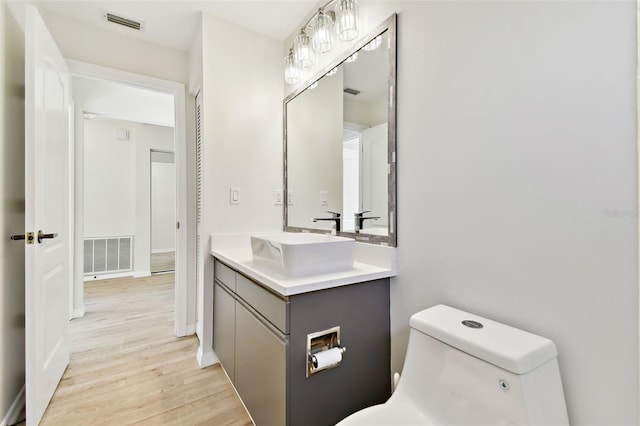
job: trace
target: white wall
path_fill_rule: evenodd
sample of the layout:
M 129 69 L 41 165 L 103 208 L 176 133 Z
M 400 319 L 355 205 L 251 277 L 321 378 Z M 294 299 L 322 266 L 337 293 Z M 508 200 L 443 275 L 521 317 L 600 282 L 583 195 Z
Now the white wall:
M 175 190 L 175 164 L 171 162 L 156 161 L 155 156 L 156 152 L 152 152 L 151 177 L 151 253 L 158 253 L 175 251 L 175 207 L 176 203 Z
M 135 221 L 136 211 L 136 189 L 135 185 L 136 171 L 136 151 L 137 135 L 131 122 L 101 118 L 84 119 L 84 183 L 85 187 L 84 200 L 84 222 L 85 238 L 92 237 L 104 237 L 134 235 L 136 231 Z M 130 132 L 130 140 L 126 141 L 116 140 L 116 132 L 121 129 Z
M 556 344 L 571 424 L 578 425 L 638 425 L 638 262 L 636 128 L 635 106 L 636 15 L 635 2 L 502 2 L 379 2 L 361 2 L 362 21 L 366 30 L 398 11 L 398 274 L 391 285 L 392 371 L 402 368 L 411 314 L 434 304 L 449 304 L 551 338 Z
M 242 233 L 256 231 L 282 230 L 282 206 L 274 206 L 274 189 L 282 189 L 282 95 L 283 91 L 281 43 L 214 17 L 202 15 L 202 40 L 193 43 L 202 47 L 202 69 L 192 72 L 195 81 L 202 77 L 203 185 L 203 236 L 218 233 Z M 201 339 L 201 352 L 211 353 L 213 282 L 213 271 L 208 238 L 203 241 L 204 287 L 198 290 L 200 303 L 204 304 L 199 313 L 198 332 Z M 229 205 L 229 191 L 231 186 L 241 188 L 241 204 Z M 199 61 L 197 50 L 192 48 L 192 64 L 196 65 Z
M 2 153 L 0 157 L 0 223 L 2 227 L 2 239 L 0 243 L 0 348 L 0 423 L 4 420 L 12 404 L 17 397 L 24 384 L 25 376 L 25 348 L 24 308 L 25 298 L 24 288 L 25 282 L 24 269 L 25 265 L 24 242 L 8 240 L 10 235 L 23 233 L 25 229 L 24 218 L 24 35 L 6 5 L 5 0 L 0 0 L 0 136 L 2 143 Z
M 85 177 L 84 186 L 85 217 L 84 226 L 85 237 L 134 235 L 134 275 L 143 276 L 150 274 L 151 233 L 151 150 L 173 150 L 173 128 L 98 117 L 85 121 L 84 136 L 84 151 L 85 155 L 84 172 Z M 129 130 L 130 138 L 127 142 L 115 140 L 117 129 Z
M 356 123 L 371 127 L 388 122 L 388 111 L 386 98 L 376 102 L 365 102 L 349 100 L 345 98 L 344 101 L 344 121 Z
M 87 112 L 98 112 L 102 115 L 112 118 L 171 127 L 175 127 L 175 118 L 174 97 L 170 94 L 129 86 L 119 83 L 102 80 L 89 79 L 80 77 L 73 77 L 73 85 L 76 96 L 75 103 L 81 102 L 82 108 Z
M 321 80 L 316 88 L 306 90 L 287 103 L 287 122 L 288 190 L 293 192 L 293 204 L 289 206 L 287 222 L 289 226 L 330 230 L 334 226 L 334 222 L 326 221 L 311 222 L 312 217 L 326 218 L 331 216 L 327 211 L 342 212 L 343 165 L 342 161 L 343 141 L 343 71 L 341 67 L 335 75 Z M 327 205 L 323 206 L 321 202 L 321 192 L 327 192 Z
M 100 29 L 76 20 L 61 16 L 42 8 L 40 12 L 48 28 L 62 53 L 65 58 L 72 59 L 172 81 L 186 83 L 188 80 L 187 53 Z

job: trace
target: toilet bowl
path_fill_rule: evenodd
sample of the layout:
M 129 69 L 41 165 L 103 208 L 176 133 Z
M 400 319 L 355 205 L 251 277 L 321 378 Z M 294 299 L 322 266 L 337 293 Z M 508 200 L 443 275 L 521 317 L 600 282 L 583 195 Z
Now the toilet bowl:
M 367 408 L 353 414 L 341 421 L 337 426 L 361 426 L 478 425 L 569 425 L 557 359 L 557 351 L 553 342 L 548 339 L 444 305 L 438 305 L 415 314 L 411 317 L 409 341 L 403 371 L 395 391 L 386 403 Z

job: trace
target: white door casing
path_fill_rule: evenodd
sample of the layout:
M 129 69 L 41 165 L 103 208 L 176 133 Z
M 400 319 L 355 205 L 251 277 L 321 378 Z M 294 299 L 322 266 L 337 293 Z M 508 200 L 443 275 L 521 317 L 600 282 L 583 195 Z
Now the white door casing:
M 71 59 L 66 59 L 72 75 L 85 78 L 98 79 L 122 83 L 128 85 L 172 94 L 174 98 L 175 112 L 174 142 L 176 171 L 176 220 L 178 224 L 176 232 L 175 295 L 175 313 L 174 330 L 177 337 L 195 334 L 195 279 L 187 278 L 194 268 L 188 263 L 187 252 L 189 246 L 187 233 L 190 221 L 187 212 L 187 195 L 188 191 L 187 172 L 187 153 L 185 108 L 186 102 L 185 88 L 183 84 L 79 61 Z M 80 317 L 84 313 L 83 290 L 83 273 L 81 265 L 73 284 L 75 294 L 74 309 Z M 76 229 L 76 243 L 79 253 L 76 253 L 76 259 L 83 259 L 79 255 L 82 251 L 83 208 L 81 200 L 76 197 L 75 223 Z M 75 156 L 75 166 L 77 174 L 81 174 L 80 168 L 84 167 L 82 163 L 82 155 Z M 76 194 L 82 197 L 82 189 Z M 81 118 L 81 113 L 77 118 Z
M 69 134 L 70 82 L 65 62 L 36 8 L 25 4 L 25 230 L 35 232 L 35 242 L 25 245 L 26 269 L 25 273 L 26 371 L 26 393 L 27 425 L 37 425 L 41 418 L 69 362 L 69 344 L 67 333 L 69 302 L 70 263 L 69 254 L 69 161 L 70 145 Z M 38 241 L 38 231 L 47 234 L 53 234 L 51 238 Z

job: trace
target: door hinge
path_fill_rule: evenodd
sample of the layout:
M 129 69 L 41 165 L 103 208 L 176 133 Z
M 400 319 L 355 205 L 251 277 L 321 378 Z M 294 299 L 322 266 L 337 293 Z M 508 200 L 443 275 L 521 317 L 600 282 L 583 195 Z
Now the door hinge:
M 180 222 L 176 222 L 176 229 L 180 229 Z

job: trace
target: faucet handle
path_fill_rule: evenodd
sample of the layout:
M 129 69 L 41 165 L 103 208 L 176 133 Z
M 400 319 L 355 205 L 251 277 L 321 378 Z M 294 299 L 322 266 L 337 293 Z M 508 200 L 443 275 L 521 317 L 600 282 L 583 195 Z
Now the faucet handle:
M 339 218 L 341 217 L 341 213 L 337 212 L 330 211 L 326 211 L 326 212 L 331 214 L 333 218 Z
M 357 212 L 353 215 L 357 216 L 361 216 L 365 214 L 365 213 L 369 213 L 372 211 L 370 210 L 363 210 L 365 211 Z

